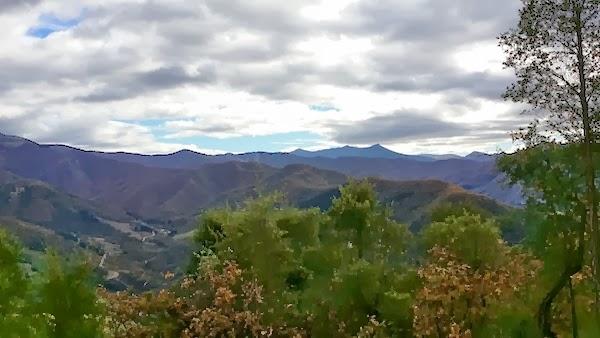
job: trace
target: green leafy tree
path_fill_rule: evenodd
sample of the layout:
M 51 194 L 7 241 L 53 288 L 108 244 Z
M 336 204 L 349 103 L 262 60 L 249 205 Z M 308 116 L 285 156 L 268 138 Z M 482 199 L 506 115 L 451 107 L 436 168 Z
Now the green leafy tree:
M 388 334 L 405 335 L 410 331 L 412 319 L 410 308 L 412 304 L 410 293 L 418 287 L 416 272 L 409 266 L 407 256 L 411 235 L 407 227 L 392 220 L 390 211 L 378 203 L 373 187 L 367 180 L 351 182 L 340 189 L 340 197 L 334 199 L 331 208 L 327 211 L 328 219 L 321 227 L 321 246 L 305 251 L 303 264 L 312 273 L 306 292 L 302 294 L 303 309 L 307 309 L 314 317 L 312 331 L 316 336 L 326 336 L 338 331 L 355 333 L 372 317 L 390 324 Z
M 456 216 L 456 217 L 464 215 L 466 213 L 473 215 L 480 215 L 483 219 L 492 218 L 492 214 L 488 211 L 481 207 L 473 203 L 465 202 L 458 203 L 444 203 L 437 205 L 431 209 L 430 214 L 430 222 L 441 222 L 445 221 L 448 217 L 452 216 Z
M 280 195 L 270 195 L 247 201 L 242 209 L 234 210 L 227 208 L 210 212 L 203 217 L 201 226 L 195 237 L 201 248 L 201 252 L 213 251 L 223 258 L 236 260 L 242 268 L 253 271 L 265 287 L 273 289 L 282 288 L 289 274 L 293 272 L 298 259 L 294 254 L 294 247 L 304 242 L 309 243 L 317 240 L 314 227 L 319 227 L 318 212 L 314 210 L 303 211 L 279 207 Z
M 39 275 L 34 291 L 34 311 L 45 319 L 48 327 L 48 337 L 65 338 L 74 337 L 102 337 L 101 323 L 102 319 L 102 312 L 96 296 L 96 288 L 89 265 L 77 260 L 69 262 L 60 257 L 57 252 L 48 252 L 47 257 L 46 269 Z
M 371 225 L 371 217 L 374 213 L 377 207 L 377 200 L 374 191 L 367 181 L 357 181 L 340 188 L 341 196 L 334 199 L 329 213 L 333 220 L 335 226 L 338 231 L 345 231 L 350 233 L 350 238 L 353 244 L 357 246 L 358 257 L 362 258 L 364 252 L 365 242 L 365 235 Z
M 593 153 L 597 143 L 600 118 L 600 38 L 600 0 L 523 0 L 523 7 L 520 12 L 520 20 L 518 26 L 500 37 L 500 45 L 505 49 L 507 56 L 505 64 L 515 70 L 518 80 L 507 91 L 506 98 L 528 105 L 530 111 L 541 117 L 535 119 L 527 129 L 515 134 L 516 138 L 525 142 L 525 146 L 532 147 L 545 142 L 557 142 L 578 145 L 578 158 L 583 164 L 583 172 L 586 195 L 585 201 L 587 224 L 591 239 L 597 287 L 600 280 L 600 233 L 598 227 L 598 203 L 596 181 L 597 173 Z M 550 327 L 549 319 L 541 310 L 539 320 L 545 336 L 555 336 Z
M 21 246 L 9 235 L 4 231 L 0 229 L 0 296 L 0 331 L 4 337 L 33 337 L 36 332 L 32 324 L 33 319 L 28 312 L 28 295 L 30 286 L 30 282 L 22 266 L 23 260 L 23 256 Z
M 534 148 L 530 148 L 513 155 L 503 157 L 499 162 L 499 166 L 513 182 L 523 185 L 528 197 L 527 202 L 526 215 L 529 226 L 528 243 L 544 261 L 544 278 L 549 281 L 549 289 L 542 299 L 537 314 L 540 327 L 547 336 L 555 334 L 552 330 L 552 312 L 553 304 L 564 288 L 568 286 L 573 276 L 581 271 L 584 264 L 586 239 L 585 232 L 587 220 L 587 208 L 586 187 L 583 173 L 586 169 L 578 159 L 575 145 L 540 144 Z M 577 334 L 576 314 L 573 307 L 573 335 Z
M 236 210 L 227 208 L 210 211 L 202 217 L 201 224 L 194 238 L 201 248 L 196 255 L 198 263 L 204 257 L 215 254 L 221 260 L 235 261 L 248 274 L 247 278 L 256 279 L 265 288 L 264 299 L 265 320 L 275 323 L 285 321 L 293 322 L 294 312 L 290 304 L 297 304 L 297 293 L 305 288 L 310 273 L 302 264 L 302 253 L 309 248 L 318 246 L 319 240 L 318 235 L 321 222 L 324 218 L 317 209 L 302 210 L 281 206 L 281 195 L 273 194 L 246 201 L 242 208 Z
M 422 235 L 422 239 L 428 251 L 436 246 L 446 248 L 452 252 L 456 257 L 473 268 L 477 269 L 485 265 L 498 265 L 499 253 L 504 245 L 501 238 L 499 229 L 497 225 L 492 219 L 482 220 L 481 215 L 472 215 L 465 212 L 462 216 L 449 216 L 442 222 L 434 222 L 424 229 Z
M 264 309 L 268 320 L 304 327 L 314 336 L 346 336 L 358 333 L 373 320 L 393 322 L 395 332 L 409 332 L 411 321 L 410 307 L 411 303 L 410 292 L 417 287 L 416 273 L 408 266 L 406 256 L 410 235 L 407 227 L 392 220 L 389 211 L 378 204 L 372 186 L 366 181 L 356 181 L 341 188 L 341 196 L 333 201 L 331 209 L 324 213 L 317 209 L 302 210 L 282 206 L 279 195 L 271 195 L 248 201 L 241 209 L 235 210 L 228 208 L 211 211 L 204 215 L 195 238 L 200 247 L 199 256 L 214 254 L 220 259 L 235 261 L 264 287 Z

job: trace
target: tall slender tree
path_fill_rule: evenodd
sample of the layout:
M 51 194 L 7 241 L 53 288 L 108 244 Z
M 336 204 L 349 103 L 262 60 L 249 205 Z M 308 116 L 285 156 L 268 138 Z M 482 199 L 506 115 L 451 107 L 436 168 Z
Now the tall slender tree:
M 584 169 L 576 150 L 580 145 L 567 145 L 543 144 L 502 158 L 498 163 L 500 169 L 505 172 L 513 183 L 520 183 L 528 193 L 527 206 L 525 212 L 527 222 L 530 227 L 528 245 L 544 262 L 543 278 L 552 280 L 552 284 L 542 299 L 537 312 L 538 324 L 546 337 L 552 337 L 552 312 L 553 304 L 563 289 L 568 286 L 572 276 L 581 270 L 584 262 L 584 249 L 586 224 L 588 220 L 586 206 L 586 191 L 583 176 Z M 576 303 L 573 295 L 572 304 Z M 572 321 L 574 329 L 576 321 Z
M 505 97 L 516 102 L 525 103 L 528 107 L 525 112 L 535 115 L 531 125 L 515 134 L 516 139 L 523 141 L 526 146 L 532 147 L 544 142 L 578 144 L 580 152 L 579 158 L 584 166 L 586 200 L 585 205 L 587 221 L 581 225 L 580 234 L 586 229 L 591 235 L 590 246 L 597 290 L 600 280 L 600 234 L 598 224 L 598 201 L 596 180 L 597 174 L 594 162 L 594 153 L 599 135 L 600 119 L 600 0 L 522 0 L 523 4 L 518 25 L 500 37 L 500 43 L 507 55 L 505 65 L 514 69 L 518 80 L 507 90 Z M 546 316 L 542 315 L 538 318 L 546 336 L 553 336 Z M 559 289 L 565 286 L 559 283 L 553 289 Z M 549 310 L 552 300 L 549 304 L 541 304 Z M 597 291 L 596 308 L 599 302 Z M 577 273 L 572 269 L 569 274 Z M 581 267 L 581 263 L 573 266 Z

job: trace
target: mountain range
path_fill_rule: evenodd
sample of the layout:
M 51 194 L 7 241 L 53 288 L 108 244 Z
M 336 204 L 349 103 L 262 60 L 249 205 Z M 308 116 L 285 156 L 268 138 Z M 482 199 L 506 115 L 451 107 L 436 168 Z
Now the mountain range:
M 435 179 L 456 184 L 466 189 L 491 197 L 509 205 L 518 206 L 523 203 L 520 186 L 506 186 L 503 174 L 498 172 L 495 162 L 496 155 L 474 152 L 464 157 L 453 155 L 406 155 L 396 153 L 379 145 L 366 148 L 346 147 L 311 152 L 304 150 L 296 150 L 290 153 L 276 153 L 258 152 L 239 154 L 207 155 L 187 150 L 165 155 L 146 155 L 127 153 L 94 153 L 97 155 L 109 159 L 157 168 L 180 169 L 198 169 L 207 164 L 222 163 L 233 161 L 258 163 L 281 169 L 289 164 L 304 164 L 317 168 L 336 171 L 354 177 L 376 177 L 393 180 L 412 180 Z M 53 146 L 60 149 L 65 146 Z
M 496 171 L 494 156 L 478 153 L 463 157 L 437 158 L 425 155 L 401 155 L 378 145 L 367 148 L 346 147 L 314 152 L 297 150 L 291 153 L 260 153 L 206 155 L 189 151 L 182 151 L 166 155 L 148 155 L 86 151 L 63 145 L 44 145 L 19 137 L 0 134 L 0 222 L 24 238 L 26 243 L 39 249 L 57 243 L 66 248 L 78 248 L 90 253 L 105 276 L 107 285 L 115 289 L 131 287 L 141 289 L 160 285 L 162 271 L 180 271 L 190 253 L 189 236 L 203 210 L 228 204 L 236 204 L 261 193 L 281 191 L 290 205 L 326 209 L 338 192 L 338 187 L 353 177 L 370 177 L 381 201 L 390 207 L 395 218 L 410 225 L 415 230 L 427 222 L 428 212 L 434 206 L 443 203 L 469 203 L 495 214 L 504 213 L 520 200 L 519 187 L 503 187 L 502 176 Z

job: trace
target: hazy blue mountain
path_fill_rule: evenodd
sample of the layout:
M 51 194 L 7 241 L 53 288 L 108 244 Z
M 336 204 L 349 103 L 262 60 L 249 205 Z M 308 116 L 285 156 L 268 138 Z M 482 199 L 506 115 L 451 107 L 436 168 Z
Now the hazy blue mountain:
M 414 156 L 401 154 L 388 149 L 379 144 L 364 148 L 348 146 L 313 151 L 309 151 L 301 149 L 296 150 L 291 152 L 291 154 L 302 157 L 308 157 L 312 158 L 316 157 L 333 158 L 352 157 L 375 158 L 385 158 L 389 159 L 404 158 L 410 158 L 426 160 L 428 158 L 422 158 L 419 156 Z
M 454 154 L 420 154 L 417 156 L 425 157 L 434 160 L 439 160 L 458 159 L 463 158 L 462 156 Z
M 167 192 L 176 196 L 175 189 L 185 182 L 212 182 L 220 173 L 218 167 L 206 166 L 235 162 L 260 164 L 275 168 L 283 168 L 290 165 L 302 164 L 321 169 L 335 171 L 353 177 L 377 177 L 390 180 L 411 180 L 434 179 L 456 184 L 466 189 L 481 193 L 509 204 L 520 204 L 511 188 L 503 186 L 497 179 L 499 174 L 495 164 L 495 156 L 475 152 L 466 157 L 435 160 L 421 156 L 410 156 L 394 153 L 380 146 L 361 148 L 345 147 L 338 151 L 347 154 L 368 153 L 389 157 L 312 157 L 300 156 L 293 153 L 273 153 L 259 152 L 240 154 L 207 155 L 185 150 L 165 155 L 146 155 L 126 153 L 109 153 L 85 151 L 62 145 L 40 145 L 24 139 L 5 136 L 0 138 L 0 166 L 21 176 L 46 181 L 76 195 L 97 200 L 128 205 L 127 198 L 134 200 L 144 192 L 148 182 L 161 182 L 162 189 L 147 196 L 160 196 Z M 116 193 L 111 184 L 116 181 L 121 183 L 123 193 Z M 138 205 L 135 212 L 146 210 L 151 213 L 156 211 L 145 205 Z M 104 185 L 93 184 L 104 180 L 108 182 Z M 196 178 L 191 177 L 190 170 L 195 171 Z M 204 177 L 207 170 L 214 173 Z M 185 202 L 185 197 L 181 197 L 181 203 Z M 180 210 L 171 210 L 175 214 Z M 189 186 L 199 186 L 195 183 Z
M 475 151 L 465 156 L 466 160 L 467 159 L 479 161 L 489 161 L 494 159 L 495 157 L 494 155 L 480 152 Z

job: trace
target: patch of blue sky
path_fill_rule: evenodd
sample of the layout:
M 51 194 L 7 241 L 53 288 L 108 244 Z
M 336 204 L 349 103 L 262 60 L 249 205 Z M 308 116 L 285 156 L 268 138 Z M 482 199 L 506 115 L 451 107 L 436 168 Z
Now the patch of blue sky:
M 159 118 L 152 118 L 150 119 L 138 119 L 134 120 L 120 119 L 115 121 L 130 124 L 140 126 L 147 128 L 155 137 L 163 139 L 167 135 L 167 131 L 164 125 L 167 120 Z
M 320 104 L 310 105 L 309 108 L 310 109 L 314 111 L 325 112 L 330 111 L 334 111 L 339 112 L 339 109 L 332 105 L 331 104 L 323 103 L 324 104 Z
M 260 136 L 245 136 L 226 138 L 219 138 L 204 136 L 198 136 L 174 139 L 168 141 L 179 143 L 188 144 L 194 144 L 201 148 L 221 150 L 226 152 L 239 153 L 260 151 L 269 152 L 278 152 L 292 148 L 310 147 L 315 145 L 322 141 L 322 137 L 318 134 L 307 132 L 293 132 L 289 133 L 282 133 Z
M 57 16 L 53 14 L 42 14 L 38 19 L 38 23 L 34 26 L 28 29 L 26 34 L 29 36 L 41 39 L 44 39 L 56 32 L 65 31 L 72 28 L 77 26 L 82 20 L 82 17 L 80 16 L 76 18 L 62 18 Z

